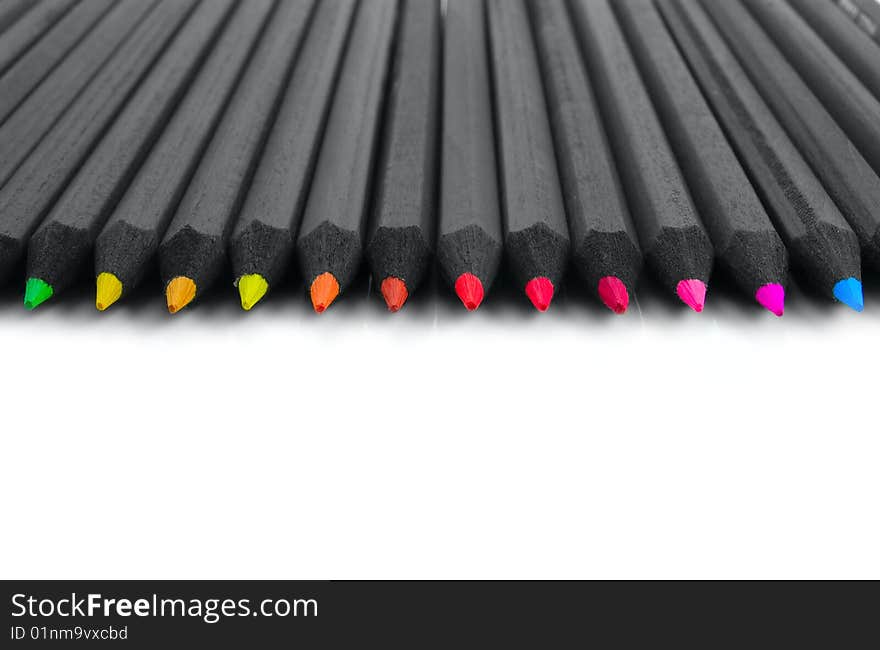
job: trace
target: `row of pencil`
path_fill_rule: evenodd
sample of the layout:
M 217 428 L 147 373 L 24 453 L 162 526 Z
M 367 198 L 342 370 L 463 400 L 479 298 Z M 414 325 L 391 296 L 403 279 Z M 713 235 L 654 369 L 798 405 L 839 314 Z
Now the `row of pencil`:
M 73 285 L 94 259 L 98 309 L 104 310 L 138 287 L 157 262 L 170 312 L 177 312 L 212 289 L 230 264 L 243 309 L 251 309 L 297 263 L 316 311 L 323 312 L 353 282 L 364 258 L 390 310 L 399 310 L 434 262 L 467 309 L 477 309 L 491 288 L 504 258 L 517 283 L 537 310 L 546 311 L 570 266 L 614 313 L 625 312 L 644 265 L 670 294 L 702 312 L 714 263 L 743 291 L 775 315 L 783 314 L 789 265 L 822 294 L 862 311 L 861 264 L 880 265 L 880 47 L 844 4 L 854 0 L 448 0 L 444 18 L 437 0 L 5 0 L 0 15 L 0 282 L 26 263 L 25 305 L 32 309 Z

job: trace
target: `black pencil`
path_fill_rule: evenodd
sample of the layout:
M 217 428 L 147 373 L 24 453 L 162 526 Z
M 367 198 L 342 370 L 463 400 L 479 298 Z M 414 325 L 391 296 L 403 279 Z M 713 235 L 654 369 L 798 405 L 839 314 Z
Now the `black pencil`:
M 784 287 L 788 271 L 787 252 L 754 190 L 675 44 L 654 4 L 649 0 L 616 0 L 614 6 L 674 152 L 681 167 L 702 220 L 710 235 L 718 263 L 744 292 L 778 317 L 784 312 Z
M 297 61 L 277 118 L 268 139 L 230 240 L 229 253 L 243 309 L 250 310 L 287 271 L 292 257 L 295 236 L 299 226 L 343 54 L 357 4 L 354 0 L 323 0 L 319 5 L 302 52 Z
M 0 35 L 4 34 L 6 30 L 13 26 L 25 14 L 34 7 L 34 0 L 7 0 L 2 4 L 0 4 Z
M 12 174 L 71 103 L 113 55 L 118 46 L 124 42 L 141 21 L 156 5 L 156 0 L 120 0 L 89 36 L 74 49 L 15 110 L 0 127 L 0 148 L 3 152 L 0 162 L 0 185 L 6 182 Z
M 860 257 L 857 238 L 825 191 L 823 187 L 762 98 L 700 5 L 690 0 L 659 0 L 658 5 L 701 87 L 756 188 L 788 250 L 793 263 L 808 281 L 830 298 L 836 297 L 858 311 L 862 308 Z
M 569 227 L 574 264 L 588 285 L 609 309 L 617 313 L 625 312 L 643 264 L 636 232 L 629 213 L 592 90 L 565 4 L 551 0 L 534 0 L 529 2 L 548 103 Z
M 469 311 L 477 310 L 495 280 L 502 257 L 502 231 L 494 137 L 485 4 L 483 0 L 448 0 L 444 32 L 442 143 L 442 162 L 437 250 L 437 261 L 442 274 Z
M 880 4 L 873 0 L 833 0 L 842 11 L 852 19 L 854 23 L 862 29 L 871 39 L 880 44 Z
M 438 0 L 403 0 L 384 125 L 383 140 L 380 148 L 373 214 L 368 231 L 365 252 L 373 277 L 390 311 L 397 312 L 420 284 L 433 254 L 436 231 L 436 191 L 437 181 L 440 85 L 441 8 Z
M 0 190 L 0 283 L 6 280 L 10 270 L 20 259 L 29 238 L 55 200 L 123 107 L 128 96 L 136 87 L 194 5 L 194 0 L 178 0 L 160 6 L 140 24 L 99 73 L 65 111 L 61 117 Z
M 137 287 L 154 262 L 159 243 L 218 124 L 274 6 L 274 0 L 250 0 L 238 4 L 227 26 L 174 115 L 115 208 L 95 243 L 96 307 L 102 311 Z
M 86 2 L 81 2 L 48 31 L 44 36 L 10 66 L 0 78 L 0 125 L 20 104 L 70 52 L 108 11 L 114 4 L 114 0 L 90 0 Z
M 843 130 L 788 62 L 744 6 L 739 3 L 720 0 L 703 4 L 765 100 L 822 183 L 861 241 L 863 261 L 880 268 L 880 179 Z
M 29 11 L 14 25 L 0 37 L 0 76 L 4 73 L 21 55 L 74 6 L 77 0 L 43 0 Z
M 287 0 L 278 3 L 218 128 L 196 171 L 166 232 L 158 250 L 159 266 L 169 312 L 176 313 L 210 288 L 220 273 L 225 262 L 228 237 L 267 134 L 271 126 L 314 8 L 314 0 Z
M 877 173 L 880 173 L 880 102 L 835 54 L 794 9 L 782 0 L 746 0 L 745 4 L 773 42 L 785 56 L 788 61 Z
M 707 287 L 713 264 L 713 248 L 695 209 L 687 187 L 618 23 L 607 0 L 576 0 L 571 4 L 574 21 L 594 84 L 631 211 L 633 215 L 646 262 L 664 286 L 678 295 L 680 299 L 697 312 L 703 311 Z
M 25 306 L 32 309 L 72 284 L 93 251 L 94 242 L 109 213 L 129 183 L 201 64 L 233 5 L 233 0 L 213 0 L 202 4 L 188 19 L 103 137 L 30 239 L 28 254 Z M 196 2 L 176 0 L 181 12 L 187 7 L 194 8 Z
M 534 43 L 524 2 L 520 0 L 488 0 L 488 14 L 494 95 L 495 119 L 505 246 L 508 261 L 518 286 L 522 287 L 535 308 L 542 312 L 548 309 L 556 291 L 561 285 L 569 259 L 570 243 L 551 130 Z
M 374 0 L 360 3 L 335 93 L 296 246 L 297 256 L 315 311 L 322 313 L 352 281 L 359 268 L 363 252 L 369 194 L 377 148 L 382 105 L 389 71 L 397 7 L 397 0 Z
M 873 94 L 880 100 L 880 47 L 862 30 L 830 2 L 817 2 L 813 0 L 789 0 L 791 4 L 810 25 L 846 64 L 849 68 Z

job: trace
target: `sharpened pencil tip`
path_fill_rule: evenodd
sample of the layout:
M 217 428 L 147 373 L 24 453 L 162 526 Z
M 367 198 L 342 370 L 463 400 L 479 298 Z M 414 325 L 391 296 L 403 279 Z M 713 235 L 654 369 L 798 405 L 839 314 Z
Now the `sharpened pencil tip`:
M 242 308 L 246 311 L 250 310 L 264 297 L 268 290 L 269 286 L 264 277 L 258 274 L 247 274 L 238 279 L 238 288 L 240 296 Z
M 484 289 L 481 280 L 476 276 L 470 273 L 463 273 L 457 279 L 455 283 L 455 292 L 467 310 L 472 311 L 476 310 L 481 304 L 484 298 Z
M 179 276 L 172 279 L 168 284 L 166 288 L 166 299 L 168 310 L 171 314 L 176 313 L 188 305 L 195 298 L 197 289 L 196 284 L 193 280 L 184 276 Z
M 380 288 L 388 308 L 393 313 L 399 311 L 407 300 L 408 296 L 408 291 L 406 285 L 400 278 L 388 277 L 383 280 Z
M 120 280 L 114 274 L 103 272 L 96 277 L 96 307 L 99 311 L 103 311 L 119 300 L 122 294 L 123 286 Z
M 24 301 L 24 306 L 31 311 L 53 296 L 54 290 L 52 286 L 41 279 L 37 278 L 28 278 L 26 282 Z
M 529 281 L 525 287 L 525 291 L 528 297 L 536 309 L 541 312 L 547 311 L 553 298 L 554 292 L 554 285 L 547 277 L 537 277 Z
M 340 292 L 340 288 L 337 280 L 333 274 L 326 272 L 317 276 L 313 281 L 310 287 L 310 295 L 314 310 L 318 313 L 323 313 L 333 302 L 338 296 Z
M 778 317 L 783 316 L 785 304 L 785 291 L 783 285 L 776 283 L 769 283 L 760 287 L 755 294 L 755 298 L 757 302 L 769 311 Z
M 695 279 L 687 279 L 679 282 L 676 290 L 679 297 L 682 301 L 696 312 L 699 313 L 703 311 L 706 298 L 707 286 L 703 281 Z
M 598 283 L 598 294 L 603 303 L 616 314 L 621 314 L 625 313 L 628 307 L 629 299 L 629 295 L 625 284 L 618 278 L 614 276 L 607 276 L 600 279 Z
M 864 306 L 862 284 L 858 279 L 852 277 L 840 281 L 835 284 L 833 290 L 834 296 L 841 302 L 858 312 L 863 312 Z

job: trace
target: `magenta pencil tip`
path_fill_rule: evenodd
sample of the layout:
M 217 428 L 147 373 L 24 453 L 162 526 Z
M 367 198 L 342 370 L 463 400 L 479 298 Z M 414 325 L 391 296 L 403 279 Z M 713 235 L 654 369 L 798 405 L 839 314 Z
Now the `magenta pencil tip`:
M 687 279 L 679 282 L 676 290 L 679 297 L 682 301 L 696 312 L 702 312 L 704 308 L 706 296 L 707 286 L 704 282 L 696 279 Z
M 775 283 L 769 283 L 760 287 L 755 294 L 756 301 L 769 311 L 779 317 L 783 316 L 785 304 L 785 291 L 782 285 Z
M 598 283 L 598 293 L 600 298 L 605 305 L 616 314 L 622 314 L 626 312 L 629 302 L 629 295 L 625 284 L 618 278 L 614 276 L 607 276 L 600 279 Z

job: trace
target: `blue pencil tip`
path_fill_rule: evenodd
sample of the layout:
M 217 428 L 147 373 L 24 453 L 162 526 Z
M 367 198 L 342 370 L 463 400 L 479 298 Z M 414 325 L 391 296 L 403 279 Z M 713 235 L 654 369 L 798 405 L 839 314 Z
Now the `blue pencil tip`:
M 852 277 L 840 281 L 835 284 L 833 290 L 834 296 L 841 302 L 858 312 L 862 312 L 864 307 L 862 284 L 858 279 Z

